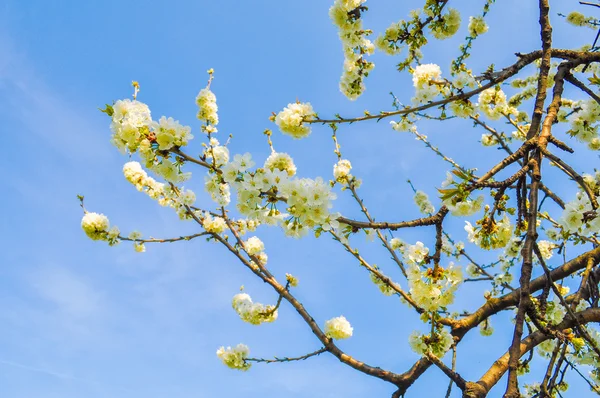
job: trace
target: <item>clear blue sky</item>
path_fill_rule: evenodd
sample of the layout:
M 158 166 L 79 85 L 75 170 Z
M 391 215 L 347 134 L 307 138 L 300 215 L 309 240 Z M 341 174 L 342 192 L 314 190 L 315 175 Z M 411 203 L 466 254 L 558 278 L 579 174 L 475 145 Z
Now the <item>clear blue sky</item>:
M 139 255 L 126 243 L 114 248 L 87 239 L 79 227 L 82 214 L 75 196 L 84 193 L 88 209 L 106 214 L 125 232 L 138 229 L 147 236 L 170 237 L 193 231 L 193 225 L 180 223 L 177 216 L 133 189 L 122 177 L 121 167 L 126 160 L 109 142 L 108 119 L 96 107 L 131 95 L 131 80 L 139 80 L 142 89 L 139 98 L 150 105 L 154 116 L 169 115 L 192 127 L 197 136 L 193 147 L 199 153 L 200 138 L 194 97 L 206 81 L 206 69 L 215 68 L 214 91 L 218 97 L 221 139 L 232 133 L 231 153 L 251 152 L 260 164 L 270 152 L 261 131 L 274 127 L 267 117 L 297 99 L 311 102 L 320 115 L 354 115 L 391 109 L 390 90 L 407 103 L 413 93 L 409 75 L 395 73 L 396 60 L 376 53 L 374 74 L 367 79 L 367 93 L 356 102 L 348 102 L 337 90 L 342 66 L 341 44 L 328 17 L 329 1 L 136 1 L 0 0 L 0 134 L 4 148 L 0 163 L 6 192 L 2 195 L 0 293 L 0 396 L 8 398 L 126 398 L 281 397 L 386 397 L 394 391 L 388 384 L 353 371 L 327 354 L 301 363 L 256 366 L 244 374 L 222 366 L 214 353 L 220 345 L 249 344 L 253 356 L 295 356 L 319 349 L 318 342 L 291 308 L 283 304 L 278 322 L 257 327 L 243 323 L 231 308 L 230 300 L 242 284 L 255 300 L 271 304 L 277 297 L 221 248 L 205 242 L 152 246 Z M 326 239 L 282 240 L 277 230 L 261 229 L 272 270 L 281 277 L 288 271 L 301 279 L 296 294 L 319 323 L 343 313 L 354 326 L 355 336 L 339 344 L 345 351 L 368 363 L 403 373 L 417 358 L 406 342 L 413 329 L 427 327 L 395 298 L 384 297 L 348 254 Z M 407 177 L 433 197 L 448 167 L 408 134 L 395 133 L 385 122 L 344 126 L 339 133 L 344 156 L 353 161 L 354 173 L 365 181 L 361 193 L 377 219 L 395 221 L 417 217 Z M 515 51 L 527 52 L 539 48 L 535 2 L 505 0 L 491 7 L 489 32 L 476 42 L 474 51 L 482 55 L 468 64 L 478 73 L 494 62 L 498 68 L 513 63 Z M 422 122 L 420 130 L 464 166 L 485 168 L 503 155 L 477 143 L 482 131 L 454 121 L 444 124 Z M 317 126 L 309 139 L 294 141 L 278 133 L 274 139 L 277 150 L 293 154 L 301 176 L 330 178 L 334 160 L 329 129 Z M 511 335 L 499 333 L 486 340 L 474 330 L 459 347 L 458 370 L 467 378 L 476 378 L 506 349 Z M 440 63 L 445 74 L 466 31 L 467 16 L 478 14 L 483 1 L 462 3 L 463 25 L 454 39 L 434 43 L 425 50 L 424 62 Z M 364 25 L 378 32 L 423 2 L 371 1 Z M 593 33 L 568 27 L 556 14 L 577 8 L 576 1 L 554 1 L 552 13 L 556 46 L 578 47 L 593 40 Z M 432 367 L 407 396 L 441 396 L 448 382 Z M 366 257 L 394 277 L 399 275 L 375 244 Z M 360 217 L 356 204 L 341 193 L 336 207 L 346 215 Z M 418 230 L 398 235 L 408 241 L 422 240 L 432 246 L 432 230 Z M 189 186 L 199 194 L 201 205 L 211 205 L 202 192 L 201 170 Z M 472 297 L 458 300 L 469 309 L 484 302 L 475 287 Z M 573 193 L 575 188 L 563 179 L 556 191 Z M 448 223 L 458 234 L 465 220 L 457 218 Z M 509 318 L 507 314 L 493 318 L 496 327 Z M 574 163 L 582 168 L 589 158 Z

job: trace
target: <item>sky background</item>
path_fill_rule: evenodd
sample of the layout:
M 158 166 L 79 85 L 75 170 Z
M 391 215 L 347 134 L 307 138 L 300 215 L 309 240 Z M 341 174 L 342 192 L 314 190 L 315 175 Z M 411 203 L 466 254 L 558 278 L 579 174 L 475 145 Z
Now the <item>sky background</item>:
M 0 162 L 6 193 L 1 196 L 0 337 L 0 396 L 8 398 L 187 397 L 387 397 L 394 391 L 388 384 L 354 371 L 327 355 L 293 364 L 257 365 L 245 373 L 228 370 L 214 355 L 219 346 L 246 343 L 255 357 L 296 356 L 316 350 L 321 346 L 291 307 L 283 303 L 277 322 L 256 327 L 242 322 L 229 303 L 242 284 L 255 301 L 274 304 L 276 296 L 221 247 L 201 241 L 147 247 L 147 253 L 137 254 L 128 243 L 113 247 L 87 239 L 79 226 L 82 214 L 75 195 L 84 194 L 88 210 L 103 213 L 125 233 L 139 229 L 145 236 L 172 237 L 197 230 L 134 189 L 123 178 L 121 168 L 128 159 L 110 145 L 109 119 L 96 108 L 131 95 L 131 80 L 138 80 L 142 86 L 138 99 L 150 105 L 155 119 L 165 114 L 191 126 L 196 136 L 190 149 L 199 153 L 201 140 L 194 99 L 206 82 L 208 68 L 216 69 L 213 85 L 219 104 L 219 139 L 233 133 L 230 153 L 251 152 L 259 165 L 270 154 L 262 130 L 275 127 L 267 118 L 294 100 L 310 101 L 321 116 L 351 116 L 391 109 L 390 90 L 406 103 L 413 94 L 410 75 L 395 72 L 397 60 L 378 53 L 371 58 L 377 64 L 362 98 L 350 103 L 337 89 L 342 66 L 341 44 L 328 17 L 329 2 L 310 0 L 299 2 L 265 1 L 82 1 L 0 0 L 0 136 L 5 147 Z M 326 238 L 283 239 L 277 229 L 260 228 L 257 234 L 265 242 L 271 270 L 281 278 L 287 271 L 301 279 L 295 293 L 319 324 L 343 313 L 354 326 L 354 336 L 338 345 L 361 361 L 401 373 L 419 357 L 408 348 L 407 337 L 415 329 L 428 328 L 396 298 L 383 296 L 348 254 Z M 411 136 L 393 131 L 386 120 L 341 127 L 339 137 L 344 157 L 353 161 L 353 173 L 364 180 L 360 193 L 378 220 L 397 221 L 418 217 L 407 178 L 433 198 L 449 167 Z M 528 52 L 539 48 L 536 2 L 505 0 L 493 6 L 489 16 L 490 30 L 473 45 L 477 56 L 467 64 L 478 74 L 493 62 L 498 69 L 515 62 L 514 52 Z M 482 169 L 497 162 L 504 154 L 478 144 L 482 131 L 455 120 L 444 123 L 421 121 L 418 129 L 465 167 Z M 328 128 L 315 126 L 309 139 L 295 141 L 278 133 L 273 136 L 276 150 L 292 154 L 301 177 L 330 177 L 335 158 Z M 473 330 L 459 347 L 458 370 L 466 379 L 477 379 L 508 346 L 512 333 L 500 333 L 511 312 L 491 319 L 498 332 L 487 340 Z M 440 63 L 445 76 L 464 36 L 469 15 L 478 15 L 484 1 L 450 1 L 462 11 L 463 25 L 454 39 L 432 42 L 424 51 L 424 62 Z M 555 13 L 578 9 L 577 1 L 551 1 L 556 46 L 574 48 L 591 42 L 594 32 L 570 27 Z M 378 33 L 423 1 L 371 1 L 363 23 Z M 448 382 L 436 368 L 431 368 L 406 396 L 442 396 Z M 394 278 L 399 274 L 376 243 L 365 249 L 366 258 Z M 470 285 L 458 299 L 456 309 L 472 309 L 483 303 L 482 286 Z M 403 240 L 434 245 L 431 229 L 419 229 L 398 234 Z M 350 217 L 361 218 L 357 205 L 341 192 L 335 208 Z M 202 208 L 213 205 L 202 192 L 203 172 L 196 169 L 196 176 L 187 186 L 197 192 Z M 596 156 L 568 156 L 578 170 L 590 171 Z M 549 186 L 571 200 L 576 189 L 565 178 Z M 464 219 L 449 219 L 448 226 L 458 240 L 464 240 Z M 588 391 L 573 379 L 573 395 Z M 494 126 L 509 133 L 513 130 L 500 122 Z M 361 235 L 352 244 L 366 246 Z M 491 396 L 500 396 L 504 382 Z

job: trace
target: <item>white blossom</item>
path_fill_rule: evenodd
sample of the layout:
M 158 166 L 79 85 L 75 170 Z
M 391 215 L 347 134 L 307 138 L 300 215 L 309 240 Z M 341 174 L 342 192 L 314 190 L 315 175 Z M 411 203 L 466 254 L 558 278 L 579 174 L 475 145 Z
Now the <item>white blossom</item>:
M 245 293 L 239 293 L 234 296 L 232 300 L 232 306 L 243 321 L 247 322 L 254 325 L 258 325 L 264 322 L 272 322 L 276 320 L 278 316 L 278 312 L 275 306 L 269 305 L 266 306 L 259 303 L 254 303 L 249 295 Z
M 205 213 L 202 223 L 203 226 L 207 232 L 219 234 L 223 232 L 227 227 L 226 221 L 222 217 L 216 216 L 214 217 L 208 213 Z
M 162 116 L 158 122 L 152 122 L 151 126 L 154 132 L 156 141 L 160 150 L 168 150 L 176 146 L 180 147 L 188 144 L 188 143 L 193 137 L 190 132 L 191 128 L 187 126 L 183 126 L 177 121 L 170 117 L 168 118 Z
M 264 164 L 264 168 L 273 171 L 278 170 L 286 172 L 289 177 L 295 176 L 296 172 L 296 167 L 291 156 L 285 153 L 272 152 L 270 156 L 266 160 Z
M 244 247 L 246 251 L 249 255 L 256 255 L 265 250 L 264 243 L 257 237 L 255 236 L 250 238 L 244 242 Z
M 409 344 L 414 352 L 420 355 L 424 355 L 426 352 L 430 352 L 440 358 L 449 350 L 453 343 L 452 335 L 446 330 L 442 329 L 441 331 L 434 334 L 421 334 L 415 331 L 409 336 Z
M 353 329 L 350 324 L 344 316 L 338 316 L 340 317 L 333 318 L 325 322 L 325 333 L 330 337 L 334 339 L 345 339 L 351 337 L 353 333 Z
M 197 116 L 198 119 L 213 125 L 217 125 L 219 121 L 218 114 L 218 107 L 216 101 L 216 97 L 212 91 L 208 88 L 202 88 L 196 98 L 196 104 L 198 105 L 199 109 Z
M 82 228 L 88 237 L 93 240 L 106 240 L 110 224 L 108 218 L 104 214 L 100 214 L 91 212 L 86 212 L 82 219 L 81 224 Z
M 296 139 L 306 138 L 311 132 L 310 124 L 305 124 L 304 122 L 311 119 L 316 115 L 310 103 L 291 103 L 276 115 L 275 122 L 279 128 L 283 133 L 291 136 Z
M 113 133 L 111 141 L 117 148 L 123 152 L 128 149 L 131 152 L 135 152 L 139 146 L 142 139 L 144 138 L 140 129 L 149 126 L 152 122 L 150 110 L 146 104 L 138 101 L 133 101 L 129 99 L 116 101 L 112 107 L 113 111 L 112 118 L 112 122 L 110 127 Z
M 479 16 L 475 17 L 471 16 L 469 19 L 469 27 L 468 25 L 469 35 L 472 37 L 476 37 L 487 32 L 488 31 L 488 27 L 483 17 Z
M 341 159 L 338 163 L 334 165 L 333 172 L 334 178 L 339 182 L 345 182 L 349 181 L 352 177 L 349 170 L 353 169 L 349 160 Z
M 244 371 L 248 370 L 252 365 L 244 360 L 249 356 L 249 349 L 246 345 L 242 344 L 238 344 L 235 348 L 227 347 L 220 347 L 217 351 L 217 355 L 225 365 L 232 369 L 242 370 Z
M 499 88 L 492 87 L 485 90 L 480 93 L 477 106 L 490 120 L 497 120 L 502 116 L 512 112 L 508 105 L 505 93 Z

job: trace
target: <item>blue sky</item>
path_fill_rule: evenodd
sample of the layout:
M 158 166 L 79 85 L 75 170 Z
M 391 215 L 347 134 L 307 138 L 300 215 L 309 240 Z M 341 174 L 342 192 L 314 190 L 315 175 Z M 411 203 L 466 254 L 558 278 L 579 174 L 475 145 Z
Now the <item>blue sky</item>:
M 198 138 L 191 147 L 200 152 L 195 96 L 206 83 L 206 69 L 215 68 L 213 89 L 218 97 L 221 138 L 232 133 L 231 153 L 251 152 L 259 164 L 270 153 L 261 131 L 274 127 L 268 120 L 269 114 L 298 99 L 311 102 L 320 115 L 354 115 L 391 109 L 390 90 L 407 103 L 412 95 L 410 75 L 395 72 L 395 60 L 376 53 L 374 73 L 367 80 L 367 93 L 356 102 L 348 102 L 337 89 L 342 62 L 341 44 L 327 14 L 330 2 L 232 1 L 42 1 L 0 0 L 0 111 L 4 149 L 0 162 L 6 192 L 0 199 L 3 211 L 0 232 L 4 244 L 0 281 L 0 396 L 9 398 L 180 397 L 339 397 L 388 396 L 394 390 L 384 383 L 353 371 L 326 354 L 301 363 L 255 366 L 246 374 L 229 370 L 220 363 L 214 353 L 220 345 L 249 344 L 253 356 L 295 356 L 319 349 L 318 342 L 291 308 L 283 304 L 278 322 L 257 327 L 243 323 L 229 305 L 242 284 L 255 300 L 271 304 L 277 297 L 221 248 L 202 241 L 147 247 L 147 253 L 137 255 L 127 243 L 113 248 L 87 239 L 80 228 L 81 211 L 75 196 L 84 193 L 88 209 L 106 214 L 122 231 L 141 230 L 146 236 L 171 237 L 195 230 L 132 188 L 122 177 L 121 167 L 127 160 L 109 142 L 108 118 L 96 108 L 117 99 L 131 96 L 131 80 L 141 82 L 140 99 L 150 105 L 154 117 L 171 116 L 192 127 Z M 355 336 L 339 346 L 366 362 L 402 373 L 418 358 L 408 347 L 407 338 L 414 328 L 426 328 L 399 300 L 382 296 L 348 254 L 326 239 L 283 240 L 276 229 L 260 229 L 273 271 L 280 277 L 289 271 L 301 280 L 296 294 L 319 323 L 343 313 L 355 327 Z M 396 133 L 384 122 L 343 126 L 339 135 L 344 156 L 352 161 L 354 173 L 365 181 L 361 193 L 377 219 L 395 221 L 417 217 L 407 177 L 433 197 L 448 167 L 409 135 Z M 514 52 L 538 49 L 537 16 L 533 2 L 506 0 L 492 7 L 489 32 L 476 42 L 474 52 L 484 54 L 467 64 L 479 73 L 492 63 L 500 67 L 514 63 Z M 501 159 L 502 154 L 477 143 L 482 132 L 465 123 L 423 122 L 419 130 L 465 167 L 485 167 Z M 275 149 L 292 154 L 301 176 L 330 178 L 334 157 L 328 128 L 316 126 L 310 138 L 298 142 L 276 133 Z M 510 335 L 499 333 L 486 341 L 475 330 L 459 348 L 458 369 L 466 378 L 478 378 L 494 357 L 504 352 Z M 422 3 L 395 1 L 372 1 L 364 24 L 378 32 Z M 555 13 L 575 10 L 577 2 L 554 1 L 555 46 L 577 47 L 593 40 L 593 33 L 568 27 Z M 426 47 L 424 62 L 439 63 L 446 74 L 466 30 L 466 22 L 455 38 Z M 440 396 L 447 380 L 432 368 L 407 396 Z M 378 247 L 370 247 L 366 258 L 393 276 L 398 276 Z M 359 218 L 359 208 L 342 193 L 335 206 L 346 215 Z M 433 243 L 430 229 L 399 233 L 404 240 Z M 189 187 L 198 192 L 201 206 L 211 205 L 202 192 L 202 173 L 199 169 Z M 484 2 L 458 2 L 465 22 Z M 471 298 L 458 300 L 469 308 L 482 303 L 481 289 L 473 286 Z M 554 188 L 570 197 L 575 188 L 563 179 Z M 459 239 L 464 219 L 454 219 L 448 223 Z M 582 171 L 591 158 L 571 157 Z M 494 317 L 495 326 L 508 319 L 508 314 Z M 482 351 L 481 362 L 472 355 Z M 365 246 L 360 237 L 355 245 Z

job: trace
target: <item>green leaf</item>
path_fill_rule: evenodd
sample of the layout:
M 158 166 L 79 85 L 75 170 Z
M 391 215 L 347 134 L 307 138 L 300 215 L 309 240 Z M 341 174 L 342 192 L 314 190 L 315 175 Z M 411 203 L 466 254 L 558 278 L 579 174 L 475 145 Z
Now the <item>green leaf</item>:
M 441 195 L 441 199 L 443 200 L 447 200 L 451 198 L 457 194 L 459 190 L 455 189 L 438 189 L 438 191 Z
M 593 77 L 588 78 L 590 84 L 595 85 L 600 85 L 600 78 L 594 73 Z
M 114 110 L 112 106 L 108 104 L 107 103 L 105 109 L 97 108 L 102 112 L 107 114 L 107 115 L 112 117 L 113 113 L 114 115 Z

